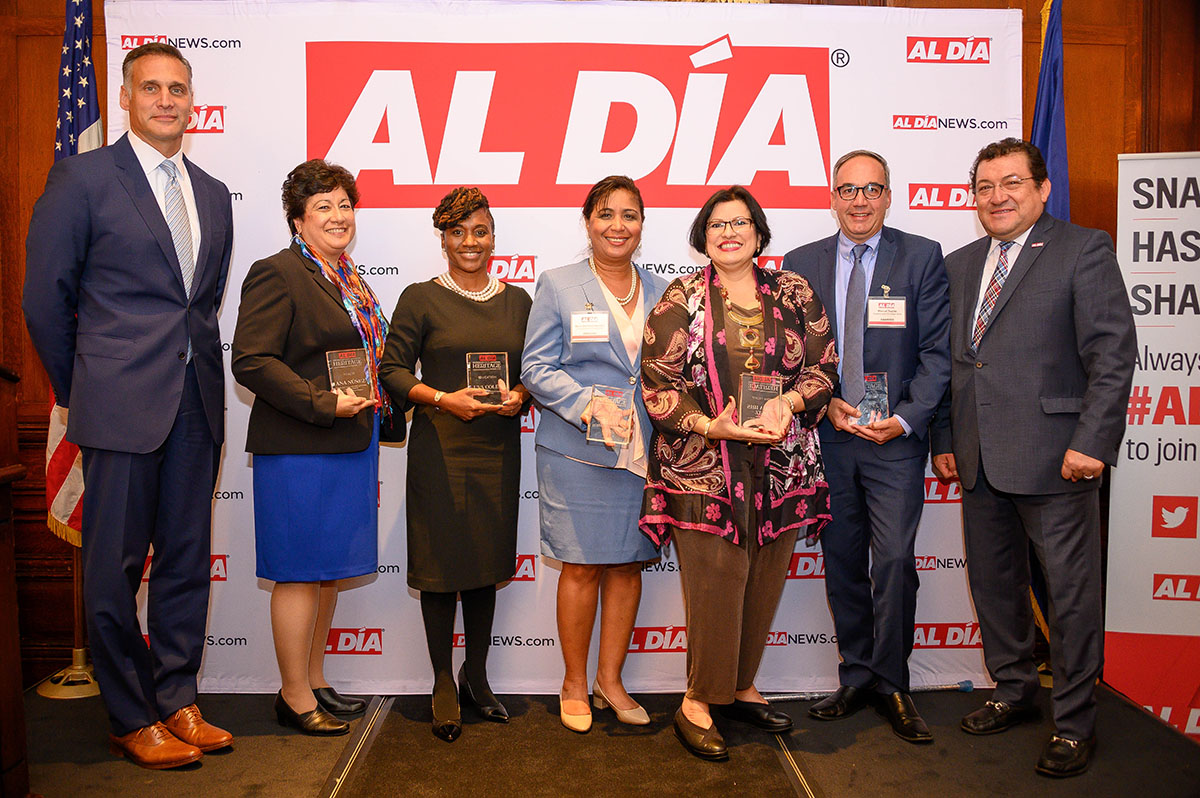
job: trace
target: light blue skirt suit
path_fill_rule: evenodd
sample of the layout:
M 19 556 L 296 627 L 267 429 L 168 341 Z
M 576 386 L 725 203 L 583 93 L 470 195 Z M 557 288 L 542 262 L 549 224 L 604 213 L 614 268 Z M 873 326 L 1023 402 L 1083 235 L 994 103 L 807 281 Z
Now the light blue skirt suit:
M 558 561 L 580 564 L 617 564 L 655 559 L 657 552 L 653 544 L 637 530 L 645 479 L 626 469 L 615 467 L 621 450 L 586 441 L 585 428 L 580 419 L 591 398 L 593 385 L 628 386 L 635 388 L 635 406 L 644 447 L 649 447 L 652 428 L 643 403 L 640 379 L 640 355 L 631 363 L 614 318 L 609 314 L 609 341 L 571 342 L 572 312 L 610 311 L 600 284 L 585 260 L 543 273 L 538 281 L 526 333 L 521 380 L 534 397 L 540 413 L 535 437 L 542 553 Z M 648 318 L 668 282 L 639 267 L 644 317 Z

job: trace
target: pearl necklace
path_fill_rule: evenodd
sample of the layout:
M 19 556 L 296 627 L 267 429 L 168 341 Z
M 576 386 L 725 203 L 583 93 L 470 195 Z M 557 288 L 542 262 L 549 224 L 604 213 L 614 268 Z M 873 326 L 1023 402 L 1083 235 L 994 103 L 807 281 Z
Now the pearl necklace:
M 479 291 L 470 291 L 462 288 L 455 282 L 449 271 L 434 279 L 441 285 L 459 295 L 476 302 L 485 302 L 499 293 L 501 286 L 501 281 L 493 275 L 489 275 L 487 285 Z
M 630 264 L 631 285 L 629 291 L 625 297 L 618 300 L 619 305 L 623 306 L 632 301 L 636 293 L 638 286 L 638 278 L 632 262 Z M 589 256 L 588 261 L 589 266 L 594 275 L 602 281 L 592 256 Z

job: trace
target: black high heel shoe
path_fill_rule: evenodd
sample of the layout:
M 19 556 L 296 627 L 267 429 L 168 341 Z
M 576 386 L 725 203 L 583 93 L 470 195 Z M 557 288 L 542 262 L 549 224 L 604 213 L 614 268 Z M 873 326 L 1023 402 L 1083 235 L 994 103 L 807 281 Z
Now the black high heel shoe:
M 283 697 L 280 690 L 275 700 L 274 708 L 280 725 L 297 729 L 307 735 L 320 736 L 337 736 L 347 734 L 350 729 L 349 724 L 335 718 L 323 709 L 318 702 L 317 708 L 305 713 L 297 713 L 291 708 Z
M 432 699 L 432 731 L 435 736 L 447 742 L 453 742 L 461 735 L 462 727 L 457 691 L 454 696 L 454 709 L 452 717 L 439 718 L 437 697 L 439 684 L 435 683 Z M 448 687 L 442 688 L 455 691 L 453 679 L 447 679 L 449 683 Z
M 363 712 L 367 703 L 362 699 L 343 696 L 331 687 L 313 688 L 313 693 L 320 706 L 328 712 L 334 714 L 344 714 L 351 715 Z
M 459 695 L 465 696 L 467 700 L 485 720 L 498 723 L 509 723 L 509 716 L 505 707 L 494 694 L 490 697 L 493 703 L 482 704 L 475 698 L 466 675 L 465 661 L 458 672 Z

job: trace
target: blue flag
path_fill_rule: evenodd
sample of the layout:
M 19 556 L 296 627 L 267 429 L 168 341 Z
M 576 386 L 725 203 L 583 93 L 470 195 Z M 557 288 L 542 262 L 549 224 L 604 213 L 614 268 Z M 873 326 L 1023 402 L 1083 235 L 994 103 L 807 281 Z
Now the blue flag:
M 103 143 L 103 135 L 92 54 L 92 5 L 90 0 L 66 0 L 66 21 L 58 81 L 59 94 L 56 127 L 55 160 L 100 147 Z
M 1045 209 L 1053 216 L 1066 221 L 1070 220 L 1070 200 L 1063 83 L 1063 53 L 1061 0 L 1052 0 L 1043 38 L 1043 46 L 1032 127 L 1031 141 L 1041 152 L 1046 162 L 1051 184 L 1051 192 Z

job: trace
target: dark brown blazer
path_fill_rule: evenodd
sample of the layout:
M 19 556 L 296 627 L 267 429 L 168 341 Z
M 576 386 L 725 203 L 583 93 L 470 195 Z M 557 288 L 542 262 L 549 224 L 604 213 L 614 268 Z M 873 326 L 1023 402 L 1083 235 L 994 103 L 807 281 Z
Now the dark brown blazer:
M 256 395 L 249 418 L 246 451 L 256 454 L 324 454 L 362 451 L 369 445 L 372 434 L 372 412 L 364 410 L 352 418 L 335 418 L 336 396 L 330 389 L 326 357 L 328 351 L 363 347 L 362 341 L 343 305 L 339 292 L 300 251 L 298 246 L 294 245 L 252 265 L 245 279 L 232 348 L 232 370 L 235 380 Z M 399 423 L 381 430 L 381 439 L 394 441 L 404 439 L 403 418 Z

